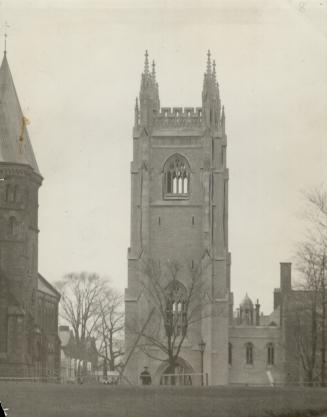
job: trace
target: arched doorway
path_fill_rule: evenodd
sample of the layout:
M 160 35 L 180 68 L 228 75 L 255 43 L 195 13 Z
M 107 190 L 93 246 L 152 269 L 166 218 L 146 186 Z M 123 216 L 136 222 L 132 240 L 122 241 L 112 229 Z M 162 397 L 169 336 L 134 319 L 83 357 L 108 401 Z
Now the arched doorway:
M 183 359 L 178 357 L 176 368 L 172 370 L 168 363 L 164 362 L 158 369 L 156 374 L 158 383 L 161 385 L 193 385 L 192 373 L 194 375 L 194 371 L 190 364 Z

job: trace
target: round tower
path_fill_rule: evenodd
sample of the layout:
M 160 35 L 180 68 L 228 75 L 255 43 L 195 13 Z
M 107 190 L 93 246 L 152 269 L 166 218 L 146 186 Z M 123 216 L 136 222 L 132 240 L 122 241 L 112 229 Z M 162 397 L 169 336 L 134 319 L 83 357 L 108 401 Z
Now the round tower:
M 0 368 L 2 374 L 24 376 L 32 374 L 33 360 L 37 296 L 38 264 L 38 190 L 42 182 L 42 178 L 39 171 L 26 127 L 28 121 L 23 115 L 5 53 L 0 69 L 0 307 Z

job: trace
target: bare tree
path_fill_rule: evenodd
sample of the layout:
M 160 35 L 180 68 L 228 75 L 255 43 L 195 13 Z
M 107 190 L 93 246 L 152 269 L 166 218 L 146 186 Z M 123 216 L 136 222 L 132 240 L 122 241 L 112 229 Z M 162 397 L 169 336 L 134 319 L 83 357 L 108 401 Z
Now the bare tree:
M 317 375 L 317 358 L 319 343 L 319 310 L 321 293 L 320 280 L 321 271 L 317 259 L 316 249 L 308 241 L 299 245 L 297 256 L 297 266 L 302 275 L 302 280 L 298 285 L 297 291 L 293 295 L 289 306 L 288 311 L 292 325 L 291 329 L 295 344 L 298 358 L 299 358 L 308 383 L 312 384 Z
M 321 188 L 315 188 L 304 193 L 306 208 L 303 212 L 307 227 L 304 240 L 298 246 L 296 255 L 297 261 L 297 267 L 301 274 L 300 290 L 293 298 L 291 312 L 293 316 L 294 328 L 294 335 L 296 342 L 297 352 L 309 383 L 312 383 L 316 376 L 324 387 L 326 383 L 326 284 L 325 278 L 326 272 L 327 226 L 327 193 Z
M 154 259 L 149 259 L 143 263 L 142 273 L 144 277 L 142 281 L 143 292 L 150 308 L 150 315 L 155 309 L 148 326 L 140 330 L 134 322 L 135 333 L 142 332 L 138 348 L 151 358 L 158 361 L 167 362 L 169 374 L 174 374 L 178 363 L 178 358 L 189 330 L 192 325 L 208 316 L 208 309 L 211 302 L 205 287 L 205 281 L 202 276 L 206 265 L 202 262 L 196 264 L 185 262 L 188 273 L 188 280 L 185 284 L 178 279 L 182 272 L 183 266 L 176 261 L 168 262 L 164 265 Z M 174 377 L 171 382 L 174 383 Z
M 80 358 L 83 364 L 83 368 L 81 370 L 81 362 L 79 362 L 78 371 L 78 376 L 86 372 L 87 344 L 94 332 L 100 317 L 99 310 L 99 303 L 106 286 L 105 282 L 98 274 L 94 273 L 80 272 L 82 273 L 70 273 L 64 276 L 56 285 L 61 294 L 61 317 L 72 327 L 77 351 Z
M 103 375 L 106 379 L 108 370 L 113 372 L 117 366 L 117 359 L 124 354 L 122 346 L 122 342 L 124 323 L 123 296 L 113 289 L 108 288 L 103 294 L 98 303 L 99 313 L 99 319 L 95 329 L 96 330 L 97 346 L 98 355 L 103 359 Z

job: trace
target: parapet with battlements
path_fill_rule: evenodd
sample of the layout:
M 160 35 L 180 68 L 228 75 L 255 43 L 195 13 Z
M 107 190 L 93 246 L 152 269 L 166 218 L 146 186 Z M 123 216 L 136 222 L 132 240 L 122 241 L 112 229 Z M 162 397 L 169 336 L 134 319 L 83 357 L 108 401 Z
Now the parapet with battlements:
M 154 126 L 159 128 L 182 127 L 202 127 L 202 107 L 193 108 L 189 107 L 182 108 L 180 107 L 176 107 L 170 108 L 166 107 L 162 107 L 159 112 L 155 115 L 154 120 Z

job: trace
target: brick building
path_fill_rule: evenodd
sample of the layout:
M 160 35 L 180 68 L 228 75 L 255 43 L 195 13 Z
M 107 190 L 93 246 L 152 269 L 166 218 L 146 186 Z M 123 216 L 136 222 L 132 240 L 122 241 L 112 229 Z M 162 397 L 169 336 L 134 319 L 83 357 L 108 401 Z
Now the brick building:
M 168 365 L 157 360 L 166 356 L 154 345 L 146 352 L 140 348 L 143 338 L 141 332 L 135 333 L 135 324 L 150 326 L 153 319 L 151 315 L 154 304 L 144 293 L 144 259 L 154 259 L 161 266 L 176 259 L 182 267 L 176 278 L 180 288 L 187 288 L 190 281 L 189 266 L 200 262 L 208 264 L 201 277 L 207 289 L 207 297 L 211 300 L 204 319 L 199 320 L 188 327 L 186 337 L 179 355 L 179 373 L 200 373 L 202 369 L 201 342 L 205 342 L 203 357 L 203 371 L 208 374 L 209 385 L 243 383 L 258 384 L 283 383 L 288 372 L 285 363 L 285 338 L 281 315 L 281 303 L 275 303 L 275 309 L 271 315 L 265 316 L 260 313 L 259 301 L 254 305 L 248 295 L 234 314 L 230 275 L 231 257 L 228 246 L 228 184 L 229 176 L 226 160 L 227 138 L 225 128 L 225 113 L 221 101 L 215 66 L 209 52 L 202 90 L 202 106 L 197 108 L 168 108 L 160 106 L 159 91 L 154 64 L 149 68 L 148 53 L 142 75 L 139 99 L 136 99 L 133 135 L 133 160 L 131 164 L 131 241 L 128 253 L 128 285 L 125 292 L 126 320 L 125 338 L 126 366 L 126 375 L 133 383 L 139 383 L 139 377 L 145 365 L 149 370 L 155 383 L 159 383 Z M 290 264 L 281 264 L 281 285 L 290 278 Z
M 60 344 L 58 336 L 58 306 L 60 295 L 38 272 L 38 190 L 43 180 L 34 155 L 26 125 L 28 121 L 22 113 L 5 52 L 0 71 L 0 377 L 12 376 L 17 377 L 52 376 L 58 374 L 60 367 Z

